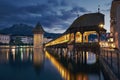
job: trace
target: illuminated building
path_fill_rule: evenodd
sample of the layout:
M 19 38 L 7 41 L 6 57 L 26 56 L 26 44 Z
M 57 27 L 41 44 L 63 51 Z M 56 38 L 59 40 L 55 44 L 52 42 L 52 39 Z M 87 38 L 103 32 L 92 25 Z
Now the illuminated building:
M 10 35 L 0 34 L 0 43 L 2 43 L 5 44 L 3 43 L 9 44 L 10 40 Z
M 113 0 L 112 3 L 110 14 L 111 19 L 110 23 L 111 23 L 110 27 L 110 31 L 113 37 L 113 41 L 115 42 L 115 47 L 119 49 L 120 49 L 120 0 Z
M 15 41 L 20 40 L 22 43 L 27 44 L 32 44 L 33 42 L 33 37 L 27 36 L 12 36 L 12 39 Z
M 34 37 L 34 48 L 41 48 L 42 50 L 43 46 L 43 39 L 44 35 L 43 37 L 44 31 L 40 23 L 37 23 L 36 27 L 33 29 Z

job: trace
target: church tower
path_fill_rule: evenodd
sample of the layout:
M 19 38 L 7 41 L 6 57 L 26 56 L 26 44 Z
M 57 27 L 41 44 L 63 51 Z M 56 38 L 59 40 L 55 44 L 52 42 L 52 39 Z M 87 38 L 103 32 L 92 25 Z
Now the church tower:
M 44 31 L 40 23 L 37 23 L 37 24 L 33 30 L 34 36 L 34 48 L 44 49 L 43 48 L 43 41 L 44 35 Z

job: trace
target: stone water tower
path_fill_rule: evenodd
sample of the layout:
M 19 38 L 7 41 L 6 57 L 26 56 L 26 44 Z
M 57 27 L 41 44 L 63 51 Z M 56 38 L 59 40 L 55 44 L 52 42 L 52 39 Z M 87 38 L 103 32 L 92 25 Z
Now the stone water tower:
M 44 35 L 44 31 L 40 23 L 37 23 L 37 24 L 33 30 L 34 36 L 34 48 L 44 49 L 43 48 L 43 41 Z

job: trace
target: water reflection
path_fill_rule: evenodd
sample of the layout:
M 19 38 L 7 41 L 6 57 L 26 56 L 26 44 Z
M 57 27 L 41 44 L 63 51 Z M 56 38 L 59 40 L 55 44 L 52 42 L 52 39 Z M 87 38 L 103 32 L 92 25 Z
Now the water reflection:
M 92 53 L 91 53 L 87 55 L 91 55 L 89 56 L 87 56 L 87 60 L 89 60 L 91 61 L 88 61 L 88 64 L 91 64 L 91 62 L 95 64 L 93 65 L 82 65 L 84 64 L 80 65 L 80 62 L 78 66 L 77 64 L 73 62 L 68 62 L 67 60 L 67 67 L 64 63 L 66 62 L 65 58 L 63 63 L 60 63 L 60 60 L 58 60 L 48 52 L 46 50 L 45 54 L 46 52 L 46 58 L 48 58 L 55 67 L 57 69 L 64 80 L 104 80 L 103 77 L 99 68 L 99 65 L 94 62 L 96 62 L 96 58 L 94 54 L 92 56 Z M 90 57 L 91 56 L 94 57 L 95 58 L 93 62 L 93 59 L 92 61 Z M 71 66 L 71 70 L 70 68 Z M 63 58 L 62 59 L 63 61 Z
M 14 47 L 14 46 L 10 48 L 4 48 L 0 49 L 0 63 L 10 63 L 8 62 L 13 63 L 20 63 L 18 64 L 22 63 L 20 64 L 27 63 L 33 63 L 34 66 L 41 66 L 42 65 L 44 60 L 44 56 L 43 51 L 39 49 L 34 49 L 33 51 L 33 48 L 21 47 Z
M 89 56 L 93 56 L 92 53 L 89 53 L 87 57 L 88 60 L 87 65 L 82 64 L 78 62 L 77 63 L 70 59 L 69 60 L 63 57 L 57 58 L 56 58 L 48 52 L 46 50 L 45 53 L 41 50 L 39 49 L 34 49 L 31 47 L 20 47 L 16 46 L 18 47 L 4 48 L 0 48 L 0 80 L 105 80 L 102 77 L 101 72 L 99 68 L 99 64 L 96 64 L 97 60 L 96 62 L 95 60 L 95 64 L 91 64 L 91 62 L 94 62 Z M 95 55 L 94 57 L 96 58 Z M 89 64 L 91 65 L 88 65 Z
M 19 48 L 15 48 L 5 49 L 3 50 L 9 50 L 9 61 L 12 62 L 21 62 L 22 63 L 27 62 L 31 62 L 30 55 L 34 54 L 32 52 L 32 48 L 28 48 L 20 47 Z M 3 53 L 4 53 L 4 52 L 3 51 Z
M 91 52 L 87 52 L 87 64 L 91 64 L 96 63 L 97 59 L 96 61 L 96 54 L 95 54 Z
M 40 73 L 41 68 L 44 66 L 44 55 L 43 50 L 42 50 L 38 48 L 35 49 L 34 47 L 33 61 L 34 66 L 37 73 Z
M 9 60 L 9 49 L 4 50 L 6 49 L 0 49 L 0 63 L 7 63 Z M 3 55 L 3 53 L 4 53 L 4 54 Z

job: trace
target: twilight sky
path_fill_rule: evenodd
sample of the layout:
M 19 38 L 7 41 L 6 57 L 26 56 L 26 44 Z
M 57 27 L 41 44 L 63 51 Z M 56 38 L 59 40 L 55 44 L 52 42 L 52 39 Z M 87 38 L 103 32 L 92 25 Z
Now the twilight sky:
M 40 22 L 43 27 L 47 32 L 60 33 L 64 32 L 72 23 L 77 17 L 78 13 L 80 15 L 78 16 L 88 13 L 94 13 L 98 11 L 98 5 L 100 5 L 100 7 L 101 13 L 105 14 L 105 30 L 106 28 L 109 33 L 110 19 L 110 9 L 112 0 L 0 0 L 0 28 L 3 28 L 12 26 L 14 24 L 24 23 L 33 26 L 35 26 L 37 22 Z

